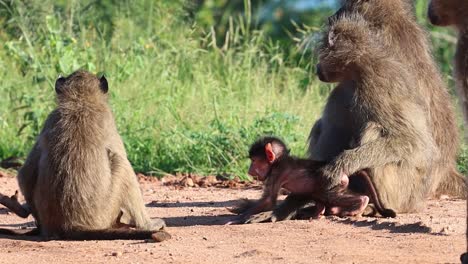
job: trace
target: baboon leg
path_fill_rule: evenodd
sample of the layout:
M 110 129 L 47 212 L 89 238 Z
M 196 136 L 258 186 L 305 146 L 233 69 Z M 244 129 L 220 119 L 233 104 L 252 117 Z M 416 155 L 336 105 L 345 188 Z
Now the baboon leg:
M 368 196 L 364 195 L 358 195 L 342 193 L 337 193 L 339 194 L 334 195 L 332 199 L 330 199 L 331 206 L 326 210 L 329 214 L 333 215 L 346 216 L 356 216 L 362 214 L 366 208 L 370 200 Z
M 124 192 L 120 192 L 125 194 L 122 200 L 122 208 L 124 212 L 128 212 L 135 225 L 139 229 L 156 231 L 165 228 L 165 222 L 159 218 L 150 219 L 147 213 L 138 181 L 132 168 L 128 161 L 114 155 L 111 160 L 120 164 L 118 165 L 113 165 L 113 168 L 117 168 L 113 172 L 112 179 L 125 179 L 125 182 L 121 182 L 126 185 L 122 187 L 124 188 Z M 123 174 L 117 176 L 116 174 Z
M 462 198 L 467 198 L 466 180 L 464 176 L 458 172 L 453 166 L 448 172 L 439 172 L 444 174 L 442 175 L 447 175 L 447 177 L 443 178 L 439 183 L 434 193 L 437 198 L 443 195 L 448 195 L 453 197 Z
M 387 165 L 385 166 L 366 170 L 373 182 L 376 190 L 378 190 L 381 204 L 383 208 L 391 209 L 397 213 L 417 212 L 422 210 L 424 207 L 424 202 L 427 197 L 430 186 L 430 182 L 424 176 L 426 173 L 415 168 L 401 167 L 397 165 Z

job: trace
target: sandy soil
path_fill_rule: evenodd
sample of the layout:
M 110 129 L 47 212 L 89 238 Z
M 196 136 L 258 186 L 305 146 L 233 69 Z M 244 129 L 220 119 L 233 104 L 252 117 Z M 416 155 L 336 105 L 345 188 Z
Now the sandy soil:
M 149 181 L 143 181 L 142 188 L 151 217 L 163 217 L 169 226 L 167 230 L 172 234 L 173 239 L 160 243 L 147 243 L 143 241 L 86 241 L 80 242 L 19 240 L 0 236 L 0 263 L 459 263 L 459 255 L 465 250 L 465 223 L 466 211 L 465 200 L 432 200 L 427 203 L 426 209 L 423 213 L 399 215 L 396 219 L 368 218 L 352 219 L 328 218 L 310 221 L 304 220 L 296 220 L 274 223 L 228 226 L 222 225 L 231 215 L 225 208 L 234 205 L 239 198 L 254 198 L 260 196 L 260 190 L 253 188 L 245 189 L 201 188 L 179 188 L 172 186 L 165 186 Z M 22 219 L 10 213 L 4 208 L 0 206 L 0 228 L 15 228 L 33 225 L 31 218 Z M 0 177 L 0 193 L 13 193 L 17 188 L 16 180 L 11 177 Z

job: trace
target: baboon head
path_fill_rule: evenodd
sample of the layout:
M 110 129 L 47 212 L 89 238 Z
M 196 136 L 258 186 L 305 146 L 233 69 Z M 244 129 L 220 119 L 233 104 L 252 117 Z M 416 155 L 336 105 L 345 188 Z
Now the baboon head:
M 284 142 L 278 138 L 274 137 L 263 137 L 255 142 L 250 148 L 249 153 L 249 157 L 251 160 L 251 164 L 249 169 L 248 174 L 256 178 L 257 180 L 264 181 L 271 169 L 273 163 L 284 157 L 289 155 L 289 151 L 286 146 Z
M 329 28 L 324 35 L 319 50 L 319 62 L 316 67 L 318 78 L 324 82 L 338 82 L 353 78 L 353 75 L 358 73 L 360 65 L 364 63 L 362 59 L 370 56 L 363 56 L 370 52 L 375 46 L 374 41 L 367 22 L 358 14 L 354 13 L 349 15 L 344 15 L 338 18 L 332 18 L 329 22 Z
M 464 0 L 431 0 L 428 9 L 428 15 L 430 22 L 434 25 L 439 26 L 443 26 L 458 25 L 463 23 L 463 20 L 467 20 L 468 16 L 468 1 Z
M 330 17 L 336 19 L 343 15 L 354 13 L 358 13 L 368 22 L 370 27 L 380 28 L 383 24 L 388 23 L 391 21 L 396 21 L 397 17 L 412 15 L 409 11 L 413 9 L 412 0 L 342 0 L 342 6 L 335 14 Z
M 92 74 L 86 71 L 79 70 L 67 77 L 59 77 L 56 81 L 55 85 L 55 89 L 59 102 L 65 100 L 79 100 L 83 98 L 98 98 L 107 99 L 108 83 L 105 77 L 103 76 L 99 78 Z

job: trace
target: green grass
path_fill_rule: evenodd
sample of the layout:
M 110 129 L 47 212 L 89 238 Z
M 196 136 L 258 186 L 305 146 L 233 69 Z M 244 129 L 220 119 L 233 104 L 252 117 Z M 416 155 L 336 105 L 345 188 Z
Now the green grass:
M 53 83 L 59 74 L 66 75 L 81 67 L 96 73 L 104 72 L 110 84 L 111 102 L 120 132 L 125 142 L 129 157 L 136 171 L 158 175 L 168 172 L 192 172 L 204 174 L 225 174 L 246 177 L 248 145 L 261 135 L 274 134 L 285 139 L 296 155 L 305 154 L 307 136 L 312 125 L 319 115 L 332 86 L 322 84 L 314 77 L 311 59 L 307 57 L 301 59 L 301 53 L 294 44 L 287 53 L 259 31 L 249 30 L 249 24 L 239 19 L 233 19 L 225 45 L 218 47 L 210 29 L 202 29 L 190 22 L 183 12 L 182 1 L 100 1 L 41 1 L 0 1 L 0 43 L 4 43 L 0 50 L 0 159 L 15 156 L 24 157 L 32 146 L 45 118 L 55 105 Z M 454 48 L 437 38 L 437 56 L 443 63 L 445 72 L 450 72 L 449 57 Z M 460 168 L 466 172 L 467 150 L 460 157 Z

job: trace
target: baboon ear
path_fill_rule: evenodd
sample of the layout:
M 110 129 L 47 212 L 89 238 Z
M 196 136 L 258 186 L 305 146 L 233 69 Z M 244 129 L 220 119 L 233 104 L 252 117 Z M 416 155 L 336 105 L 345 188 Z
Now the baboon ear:
M 61 94 L 63 91 L 63 85 L 65 81 L 65 78 L 60 75 L 59 74 L 59 78 L 56 80 L 55 85 L 55 90 L 57 94 Z
M 276 158 L 276 154 L 274 153 L 273 148 L 271 143 L 269 143 L 265 145 L 265 153 L 267 160 L 270 164 L 274 162 Z
M 108 91 L 108 84 L 107 80 L 104 75 L 99 79 L 100 81 L 100 87 L 103 93 L 106 94 Z

